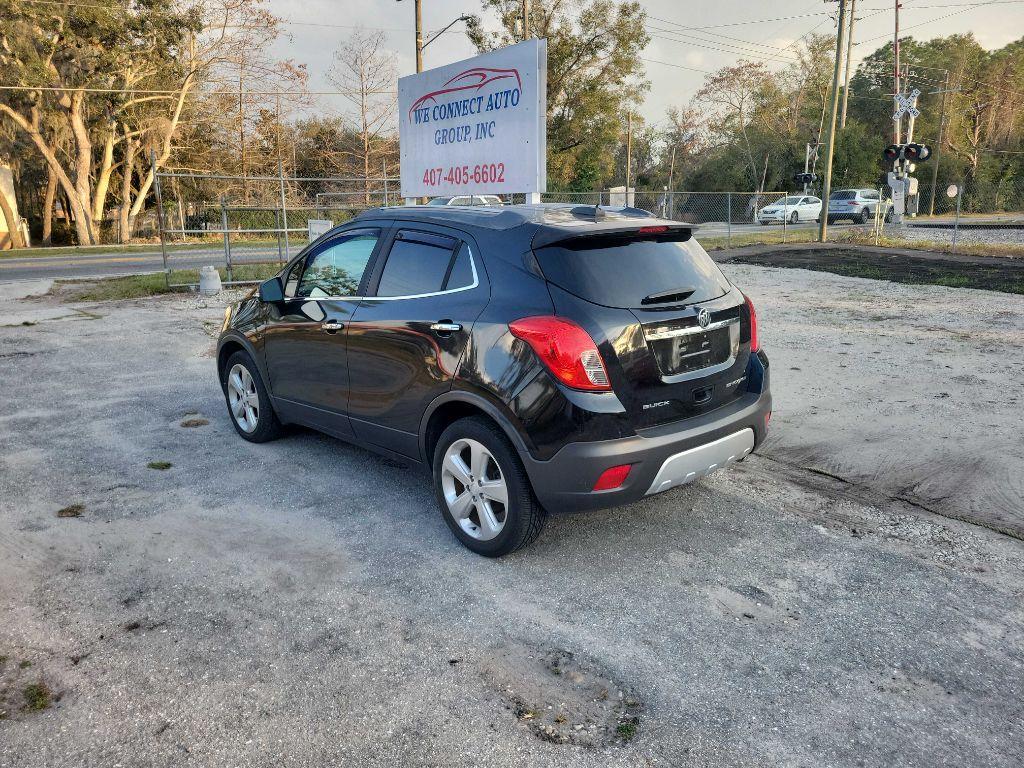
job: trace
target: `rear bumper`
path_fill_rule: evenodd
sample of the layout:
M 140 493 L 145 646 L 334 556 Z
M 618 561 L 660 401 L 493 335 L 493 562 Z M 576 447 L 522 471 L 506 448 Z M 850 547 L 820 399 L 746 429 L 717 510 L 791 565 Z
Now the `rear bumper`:
M 631 503 L 645 496 L 693 481 L 748 454 L 763 441 L 772 404 L 766 371 L 761 392 L 749 392 L 728 405 L 702 416 L 647 430 L 643 434 L 614 440 L 570 443 L 545 462 L 525 456 L 526 468 L 539 501 L 551 513 L 593 510 Z M 596 492 L 592 490 L 598 478 L 608 468 L 627 463 L 632 466 L 627 479 L 619 488 Z

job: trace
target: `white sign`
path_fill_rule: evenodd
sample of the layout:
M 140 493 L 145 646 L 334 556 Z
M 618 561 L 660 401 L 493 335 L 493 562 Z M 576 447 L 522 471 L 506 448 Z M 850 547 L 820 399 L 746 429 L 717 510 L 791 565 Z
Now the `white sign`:
M 331 220 L 324 220 L 308 219 L 307 222 L 309 242 L 311 243 L 332 229 L 334 225 Z
M 898 119 L 905 113 L 909 113 L 915 118 L 920 115 L 920 111 L 916 108 L 915 103 L 920 93 L 919 89 L 914 89 L 908 97 L 901 94 L 895 94 L 895 111 L 893 115 L 893 119 Z
M 399 128 L 401 165 L 401 192 L 404 197 L 481 193 L 546 192 L 546 79 L 547 57 L 546 39 L 534 39 L 440 68 L 398 79 Z
M 954 184 L 950 184 L 946 189 L 946 193 L 947 197 L 951 198 L 955 198 L 959 191 L 958 187 Z

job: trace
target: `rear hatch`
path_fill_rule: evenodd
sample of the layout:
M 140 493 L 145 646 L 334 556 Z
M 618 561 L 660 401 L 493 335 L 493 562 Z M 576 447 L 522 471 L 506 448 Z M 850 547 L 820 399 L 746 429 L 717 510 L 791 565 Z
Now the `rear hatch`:
M 597 342 L 614 389 L 637 430 L 704 413 L 733 401 L 745 391 L 745 375 L 749 353 L 749 316 L 742 294 L 732 286 L 702 247 L 683 228 L 645 227 L 626 232 L 574 237 L 533 250 L 538 264 L 548 282 L 556 312 L 581 324 Z

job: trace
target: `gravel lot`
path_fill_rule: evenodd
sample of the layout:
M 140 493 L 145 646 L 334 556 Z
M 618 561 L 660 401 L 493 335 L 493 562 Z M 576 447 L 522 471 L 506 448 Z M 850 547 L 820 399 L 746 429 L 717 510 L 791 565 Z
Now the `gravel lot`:
M 957 244 L 998 244 L 1024 246 L 1024 227 L 1004 228 L 976 229 L 968 227 L 957 230 Z M 890 237 L 897 237 L 912 241 L 926 241 L 951 244 L 954 230 L 952 226 L 946 227 L 925 227 L 909 225 L 901 228 L 898 232 L 887 230 L 886 234 Z
M 0 766 L 325 766 L 823 766 L 1020 766 L 1024 757 L 1024 543 L 1013 536 L 1022 521 L 1019 374 L 1024 297 L 936 287 L 900 285 L 790 269 L 727 265 L 758 306 L 778 407 L 762 454 L 702 481 L 618 510 L 553 519 L 535 547 L 496 562 L 475 557 L 456 543 L 437 514 L 426 477 L 343 443 L 305 431 L 260 447 L 235 437 L 213 376 L 212 347 L 222 313 L 218 303 L 176 297 L 55 309 L 52 297 L 25 300 L 35 324 L 0 328 Z

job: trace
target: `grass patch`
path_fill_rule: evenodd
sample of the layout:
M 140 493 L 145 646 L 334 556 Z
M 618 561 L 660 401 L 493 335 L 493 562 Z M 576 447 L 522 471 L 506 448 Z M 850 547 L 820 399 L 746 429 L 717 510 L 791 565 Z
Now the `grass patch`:
M 23 695 L 25 702 L 23 709 L 27 711 L 41 711 L 50 707 L 53 701 L 53 695 L 49 688 L 43 682 L 27 685 L 23 690 Z
M 1 668 L 6 665 L 6 663 L 9 657 L 6 655 L 0 655 L 0 668 Z
M 65 301 L 102 301 L 134 299 L 182 291 L 182 289 L 168 287 L 168 283 L 199 283 L 199 270 L 171 270 L 168 280 L 162 272 L 96 280 L 87 282 L 75 281 L 57 281 L 64 284 L 70 283 L 74 286 L 64 294 Z M 260 281 L 271 277 L 280 270 L 280 265 L 275 262 L 264 264 L 248 264 L 238 265 L 233 268 L 233 277 L 235 281 Z M 218 268 L 222 280 L 227 281 L 226 269 Z
M 24 660 L 20 662 L 19 663 L 19 669 L 26 669 L 31 667 L 32 666 L 32 662 L 28 660 Z
M 766 232 L 741 233 L 728 237 L 718 236 L 702 238 L 699 229 L 696 234 L 698 240 L 707 251 L 756 245 L 770 245 L 817 242 L 818 232 L 816 228 L 795 230 L 786 233 L 769 226 Z M 952 242 L 912 239 L 904 239 L 883 235 L 878 238 L 877 245 L 873 232 L 855 229 L 829 230 L 829 242 L 835 243 L 948 253 L 952 253 Z M 1024 257 L 1024 244 L 1000 243 L 970 243 L 958 242 L 956 254 L 1007 257 Z
M 195 428 L 208 425 L 209 421 L 207 419 L 198 417 L 191 417 L 183 420 L 180 424 L 181 427 L 188 428 Z
M 80 517 L 84 511 L 85 508 L 83 504 L 77 503 L 66 506 L 57 511 L 57 518 L 69 518 Z
M 156 470 L 163 471 L 170 469 L 173 465 L 171 462 L 165 461 L 159 460 L 161 461 L 152 461 L 147 464 L 147 468 Z
M 623 742 L 628 742 L 635 738 L 638 732 L 638 727 L 639 723 L 637 718 L 630 718 L 620 722 L 616 728 L 616 734 Z

